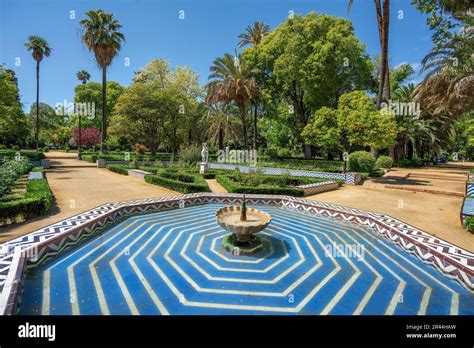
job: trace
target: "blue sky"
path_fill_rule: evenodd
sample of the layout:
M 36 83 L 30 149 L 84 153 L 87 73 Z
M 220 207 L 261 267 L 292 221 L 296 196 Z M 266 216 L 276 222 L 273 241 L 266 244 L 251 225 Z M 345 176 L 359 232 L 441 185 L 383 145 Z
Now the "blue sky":
M 84 11 L 101 8 L 113 13 L 121 23 L 127 40 L 120 54 L 114 61 L 108 72 L 108 79 L 116 81 L 125 86 L 129 85 L 136 71 L 153 58 L 166 58 L 172 66 L 179 65 L 189 66 L 200 74 L 200 82 L 205 83 L 209 74 L 209 67 L 214 59 L 226 52 L 234 52 L 238 40 L 237 36 L 256 20 L 263 20 L 273 29 L 286 19 L 290 10 L 302 14 L 315 11 L 347 18 L 347 0 L 132 0 L 0 0 L 0 62 L 17 73 L 24 110 L 29 110 L 35 99 L 35 62 L 24 46 L 29 35 L 38 35 L 44 37 L 53 49 L 52 54 L 41 63 L 40 101 L 53 105 L 64 100 L 72 101 L 75 87 L 78 82 L 75 75 L 78 70 L 84 69 L 90 72 L 92 81 L 101 81 L 100 71 L 95 64 L 93 56 L 80 41 L 79 21 L 84 17 Z M 410 0 L 391 0 L 390 42 L 390 64 L 410 63 L 417 68 L 421 59 L 431 49 L 431 34 L 425 22 L 426 17 L 413 7 Z M 355 0 L 349 17 L 353 22 L 355 32 L 371 56 L 380 52 L 373 0 Z M 179 19 L 180 11 L 184 11 L 185 19 Z M 124 64 L 126 57 L 131 62 L 129 67 Z M 399 19 L 399 11 L 403 11 L 403 19 Z M 417 74 L 414 81 L 421 79 Z M 19 58 L 20 66 L 15 65 Z

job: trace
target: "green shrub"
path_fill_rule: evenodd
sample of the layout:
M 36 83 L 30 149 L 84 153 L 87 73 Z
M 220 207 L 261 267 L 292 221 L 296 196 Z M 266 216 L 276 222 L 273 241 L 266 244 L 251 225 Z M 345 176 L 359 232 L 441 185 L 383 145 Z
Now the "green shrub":
M 376 161 L 375 164 L 375 168 L 382 169 L 391 169 L 394 163 L 393 159 L 391 157 L 387 156 L 379 156 Z
M 145 181 L 148 183 L 157 185 L 161 186 L 183 193 L 209 192 L 211 192 L 207 184 L 203 179 L 196 176 L 195 181 L 190 183 L 177 180 L 170 179 L 159 175 L 145 175 Z
M 370 152 L 362 151 L 357 151 L 350 154 L 348 163 L 350 171 L 359 172 L 371 172 L 374 167 L 376 161 L 374 156 Z
M 49 148 L 47 147 L 43 147 L 42 151 L 43 149 L 43 152 L 49 152 Z
M 9 192 L 15 184 L 15 183 L 20 176 L 25 174 L 29 171 L 31 167 L 26 159 L 19 160 L 11 160 L 7 162 L 0 166 L 0 196 L 4 195 Z
M 3 144 L 0 144 L 0 150 L 3 150 L 7 148 L 7 146 Z
M 96 163 L 97 161 L 98 156 L 96 154 L 93 154 L 89 155 L 81 155 L 82 160 L 92 163 Z
M 467 217 L 464 221 L 464 226 L 469 232 L 474 233 L 474 217 Z
M 130 167 L 121 165 L 116 165 L 110 164 L 112 165 L 107 165 L 106 168 L 107 169 L 113 172 L 123 175 L 128 175 L 128 170 L 131 169 L 135 169 Z
M 281 187 L 266 185 L 261 185 L 256 187 L 248 186 L 243 186 L 238 182 L 234 181 L 231 177 L 223 175 L 217 175 L 216 178 L 217 182 L 224 187 L 227 191 L 231 193 L 263 194 L 286 195 L 300 197 L 304 196 L 304 192 L 303 189 L 296 188 L 292 187 Z
M 204 179 L 215 179 L 216 177 L 216 173 L 207 172 L 209 173 L 203 173 L 202 176 Z
M 24 150 L 20 151 L 16 150 L 10 150 L 0 150 L 0 157 L 1 159 L 5 159 L 5 158 L 10 160 L 15 159 L 17 152 L 19 152 L 21 157 L 25 157 L 29 160 L 34 161 L 38 161 L 42 159 L 46 159 L 44 154 L 45 153 L 28 150 Z
M 176 172 L 172 172 L 164 171 L 158 174 L 161 176 L 172 180 L 175 180 L 187 183 L 192 183 L 195 181 L 195 177 L 191 175 L 186 174 L 180 171 Z
M 32 179 L 28 181 L 26 194 L 23 198 L 4 202 L 0 202 L 0 225 L 3 225 L 24 220 L 39 215 L 47 214 L 51 210 L 53 203 L 53 197 L 46 179 Z
M 13 145 L 12 147 L 11 145 L 11 149 L 15 151 L 19 151 L 20 149 L 21 148 L 17 145 Z
M 44 171 L 44 167 L 40 166 L 36 166 L 38 167 L 33 167 L 31 170 L 31 172 L 42 172 Z
M 424 164 L 424 160 L 420 159 L 410 159 L 412 160 L 407 159 L 403 159 L 396 162 L 395 165 L 398 167 L 403 167 L 407 168 L 414 167 L 422 167 Z
M 180 157 L 180 162 L 182 162 L 189 165 L 190 164 L 195 164 L 200 161 L 202 160 L 201 153 L 202 147 L 197 144 L 193 144 L 195 145 L 191 145 L 181 146 L 179 152 Z
M 383 170 L 381 169 L 376 169 L 372 170 L 369 174 L 370 177 L 381 177 L 385 174 Z

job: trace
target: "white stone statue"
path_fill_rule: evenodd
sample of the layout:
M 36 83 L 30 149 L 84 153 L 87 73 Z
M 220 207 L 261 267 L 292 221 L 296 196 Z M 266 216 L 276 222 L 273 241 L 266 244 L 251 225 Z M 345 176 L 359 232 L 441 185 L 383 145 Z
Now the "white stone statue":
M 208 147 L 206 143 L 203 143 L 203 147 L 201 153 L 202 159 L 202 163 L 208 163 L 208 157 L 209 153 L 208 151 Z

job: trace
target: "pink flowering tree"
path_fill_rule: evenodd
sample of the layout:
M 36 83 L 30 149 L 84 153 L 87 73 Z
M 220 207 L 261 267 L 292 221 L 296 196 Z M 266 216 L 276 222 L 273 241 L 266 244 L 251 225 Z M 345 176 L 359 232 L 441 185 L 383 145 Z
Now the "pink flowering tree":
M 99 144 L 101 135 L 100 131 L 96 128 L 87 128 L 81 130 L 81 145 L 86 147 L 90 147 Z M 77 146 L 79 142 L 79 130 L 77 129 L 73 129 L 72 132 L 72 139 L 75 146 Z

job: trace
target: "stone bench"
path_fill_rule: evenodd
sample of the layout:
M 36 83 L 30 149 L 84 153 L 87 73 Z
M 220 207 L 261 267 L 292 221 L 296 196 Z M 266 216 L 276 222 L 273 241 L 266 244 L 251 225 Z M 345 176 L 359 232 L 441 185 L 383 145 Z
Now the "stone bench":
M 333 181 L 326 181 L 324 182 L 319 182 L 315 183 L 296 186 L 296 188 L 304 189 L 303 190 L 304 192 L 304 196 L 314 195 L 315 194 L 329 191 L 338 189 L 338 183 Z
M 129 169 L 128 171 L 128 175 L 131 176 L 143 179 L 144 180 L 145 175 L 152 174 L 152 173 L 145 171 L 137 169 Z

